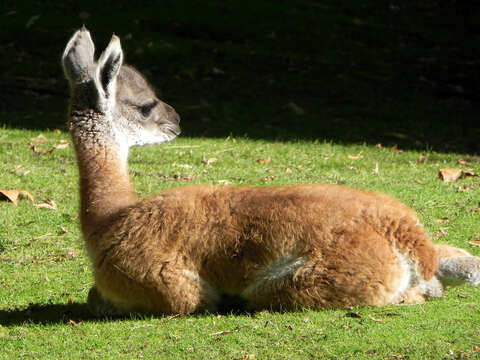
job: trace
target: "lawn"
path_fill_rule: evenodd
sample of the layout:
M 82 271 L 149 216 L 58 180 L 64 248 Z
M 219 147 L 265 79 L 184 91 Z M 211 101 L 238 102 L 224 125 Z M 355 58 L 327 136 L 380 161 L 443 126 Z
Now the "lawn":
M 458 246 L 480 256 L 480 162 L 479 90 L 480 75 L 480 8 L 474 1 L 374 1 L 300 0 L 293 2 L 273 0 L 210 1 L 174 0 L 136 2 L 119 0 L 85 1 L 5 0 L 0 5 L 0 189 L 27 190 L 35 200 L 21 199 L 17 205 L 0 198 L 0 359 L 33 358 L 286 359 L 471 359 L 480 357 L 480 288 L 462 287 L 447 289 L 445 298 L 418 305 L 284 313 L 216 314 L 176 317 L 93 319 L 84 304 L 92 281 L 92 271 L 82 243 L 78 217 L 78 173 L 65 119 L 68 88 L 60 67 L 60 57 L 68 39 L 84 23 L 91 32 L 99 55 L 113 32 L 120 36 L 127 62 L 139 68 L 158 91 L 159 97 L 175 107 L 182 118 L 182 135 L 173 142 L 160 146 L 133 149 L 130 156 L 130 173 L 139 195 L 146 196 L 171 187 L 205 183 L 265 186 L 306 183 L 330 183 L 389 193 L 415 209 L 433 240 Z M 466 176 L 448 183 L 439 179 L 439 169 L 460 168 Z
M 362 307 L 342 310 L 306 311 L 285 314 L 264 312 L 249 314 L 210 314 L 176 317 L 109 319 L 93 319 L 86 308 L 86 295 L 92 283 L 91 269 L 83 247 L 78 225 L 78 184 L 75 158 L 68 134 L 61 131 L 35 131 L 4 129 L 0 131 L 0 176 L 2 188 L 27 190 L 36 200 L 22 199 L 17 206 L 7 201 L 0 202 L 0 287 L 0 358 L 71 358 L 142 358 L 294 359 L 317 358 L 336 359 L 422 359 L 476 358 L 480 353 L 480 288 L 464 287 L 448 289 L 445 298 L 414 306 Z M 320 141 L 281 142 L 228 137 L 222 139 L 180 138 L 166 145 L 133 149 L 130 158 L 130 173 L 141 197 L 172 187 L 199 183 L 242 184 L 265 186 L 302 183 L 332 183 L 385 192 L 397 197 L 416 210 L 434 241 L 460 246 L 480 256 L 480 249 L 473 244 L 480 239 L 479 221 L 480 183 L 477 177 L 466 177 L 453 182 L 443 182 L 438 176 L 439 168 L 458 168 L 480 174 L 480 162 L 466 154 L 407 151 L 380 145 L 341 145 Z M 50 203 L 55 202 L 56 210 L 37 206 Z

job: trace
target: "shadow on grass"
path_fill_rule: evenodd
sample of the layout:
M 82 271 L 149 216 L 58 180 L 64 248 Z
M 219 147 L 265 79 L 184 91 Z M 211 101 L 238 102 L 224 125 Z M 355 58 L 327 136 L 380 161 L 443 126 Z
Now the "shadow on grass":
M 69 304 L 30 304 L 27 308 L 19 309 L 14 308 L 5 310 L 0 310 L 0 325 L 5 326 L 17 326 L 25 324 L 39 324 L 43 325 L 50 324 L 68 324 L 75 325 L 81 322 L 96 322 L 115 321 L 133 319 L 142 319 L 146 317 L 150 318 L 152 315 L 133 314 L 103 317 L 96 317 L 90 313 L 87 303 L 73 303 Z M 252 315 L 253 313 L 246 310 L 246 301 L 236 296 L 230 296 L 224 295 L 218 305 L 218 311 L 214 314 L 229 315 Z M 211 315 L 211 313 L 205 312 L 192 314 L 192 316 L 202 317 Z M 156 315 L 160 318 L 165 317 L 169 319 L 178 317 L 180 315 Z
M 76 29 L 84 24 L 91 30 L 98 51 L 104 49 L 113 31 L 120 36 L 128 63 L 137 67 L 159 91 L 160 97 L 173 106 L 182 117 L 183 136 L 224 138 L 228 136 L 275 140 L 325 140 L 343 144 L 358 143 L 395 145 L 399 148 L 451 152 L 480 153 L 478 115 L 480 107 L 480 50 L 478 46 L 480 5 L 472 1 L 402 2 L 402 6 L 384 5 L 372 0 L 354 1 L 237 1 L 208 0 L 199 8 L 187 0 L 153 2 L 109 1 L 116 6 L 105 6 L 104 2 L 84 0 L 80 8 L 75 1 L 52 2 L 25 0 L 1 2 L 0 7 L 0 70 L 0 127 L 39 130 L 60 128 L 67 131 L 65 118 L 68 89 L 59 62 L 66 43 Z
M 20 325 L 28 323 L 37 324 L 51 324 L 70 323 L 73 325 L 82 321 L 102 321 L 102 319 L 96 318 L 90 313 L 87 304 L 71 303 L 73 304 L 30 304 L 27 308 L 21 309 L 16 309 L 0 310 L 0 325 L 5 326 L 11 326 Z

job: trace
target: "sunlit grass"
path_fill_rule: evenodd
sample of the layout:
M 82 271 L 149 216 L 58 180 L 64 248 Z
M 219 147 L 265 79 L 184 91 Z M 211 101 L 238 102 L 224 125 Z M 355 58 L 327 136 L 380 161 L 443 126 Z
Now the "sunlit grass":
M 78 192 L 76 163 L 72 147 L 54 150 L 49 154 L 34 153 L 29 145 L 40 132 L 3 129 L 0 133 L 0 189 L 24 189 L 35 195 L 35 203 L 23 199 L 17 206 L 7 202 L 0 203 L 0 358 L 87 358 L 254 359 L 304 359 L 308 358 L 345 359 L 435 359 L 476 358 L 480 344 L 480 289 L 465 286 L 448 290 L 446 298 L 415 306 L 364 307 L 345 310 L 309 311 L 283 314 L 264 312 L 246 315 L 203 315 L 197 316 L 95 320 L 90 317 L 85 306 L 87 292 L 92 283 L 91 267 L 84 251 L 78 224 Z M 454 244 L 480 256 L 480 249 L 467 243 L 480 238 L 480 213 L 475 211 L 480 204 L 480 181 L 478 177 L 468 177 L 448 184 L 438 178 L 438 168 L 460 167 L 480 174 L 480 163 L 466 154 L 403 151 L 381 146 L 341 145 L 325 142 L 279 142 L 234 138 L 202 139 L 180 138 L 174 142 L 160 146 L 133 149 L 130 158 L 130 171 L 137 190 L 143 197 L 171 187 L 201 183 L 266 186 L 305 183 L 332 183 L 389 193 L 416 209 L 434 241 Z M 48 151 L 56 144 L 69 140 L 68 134 L 59 132 L 42 132 L 48 142 L 36 142 L 38 150 Z M 48 198 L 57 204 L 57 211 L 34 208 Z M 458 159 L 468 159 L 468 165 L 458 165 Z M 418 162 L 422 154 L 427 161 Z

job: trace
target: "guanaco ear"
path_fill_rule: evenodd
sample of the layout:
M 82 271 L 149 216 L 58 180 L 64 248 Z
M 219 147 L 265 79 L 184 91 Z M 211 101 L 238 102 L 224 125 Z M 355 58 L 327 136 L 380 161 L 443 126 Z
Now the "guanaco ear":
M 67 44 L 62 57 L 62 64 L 65 75 L 71 82 L 82 82 L 88 78 L 88 68 L 94 61 L 94 45 L 89 32 L 84 26 L 80 30 L 76 31 Z
M 109 44 L 98 60 L 98 65 L 96 71 L 96 77 L 98 82 L 105 94 L 106 98 L 109 98 L 115 94 L 116 86 L 116 79 L 123 61 L 123 52 L 121 47 L 120 40 L 116 35 L 113 35 Z

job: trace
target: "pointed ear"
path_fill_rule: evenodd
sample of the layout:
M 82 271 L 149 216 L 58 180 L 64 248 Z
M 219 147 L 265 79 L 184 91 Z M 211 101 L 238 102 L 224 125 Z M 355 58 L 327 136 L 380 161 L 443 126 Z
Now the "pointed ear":
M 85 27 L 83 27 L 74 34 L 67 44 L 62 57 L 62 63 L 65 76 L 72 82 L 80 82 L 88 77 L 88 69 L 91 64 L 93 64 L 94 58 L 94 45 L 89 32 Z
M 106 49 L 101 55 L 98 61 L 98 64 L 96 72 L 96 78 L 104 91 L 107 98 L 111 97 L 115 93 L 116 87 L 116 78 L 120 70 L 123 60 L 123 52 L 121 47 L 120 40 L 116 35 L 113 35 L 109 44 Z

